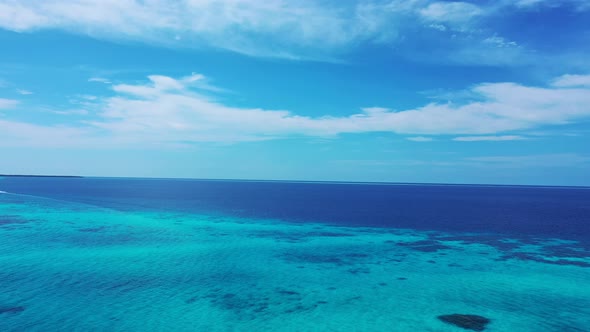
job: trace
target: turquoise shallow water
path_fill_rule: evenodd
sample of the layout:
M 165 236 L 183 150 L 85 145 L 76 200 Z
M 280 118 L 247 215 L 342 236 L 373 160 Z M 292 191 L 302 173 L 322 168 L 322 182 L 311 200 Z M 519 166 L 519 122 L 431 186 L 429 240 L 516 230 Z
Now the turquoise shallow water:
M 272 220 L 150 210 L 120 211 L 96 206 L 22 195 L 0 194 L 0 331 L 466 331 L 436 319 L 440 315 L 458 313 L 478 314 L 492 319 L 485 331 L 590 331 L 590 252 L 576 241 L 534 237 L 506 238 L 491 234 L 475 234 L 358 227 L 343 227 L 314 223 L 295 224 Z

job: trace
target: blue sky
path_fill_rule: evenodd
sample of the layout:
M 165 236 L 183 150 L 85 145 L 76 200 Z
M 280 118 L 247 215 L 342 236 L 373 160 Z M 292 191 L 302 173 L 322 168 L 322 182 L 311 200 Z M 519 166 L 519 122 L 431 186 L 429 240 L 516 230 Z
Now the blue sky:
M 288 1 L 220 0 L 216 1 L 50 0 L 0 0 L 0 173 L 71 174 L 94 176 L 122 176 L 460 183 L 590 185 L 590 0 L 533 0 L 453 2 L 424 0 Z

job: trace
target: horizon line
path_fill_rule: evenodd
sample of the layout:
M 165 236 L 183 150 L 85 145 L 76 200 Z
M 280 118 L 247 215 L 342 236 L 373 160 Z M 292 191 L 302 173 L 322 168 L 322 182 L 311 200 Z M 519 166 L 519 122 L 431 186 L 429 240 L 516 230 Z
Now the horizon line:
M 184 180 L 242 182 L 272 182 L 295 183 L 337 184 L 366 185 L 401 185 L 448 186 L 468 186 L 491 187 L 534 187 L 557 188 L 581 188 L 590 189 L 590 185 L 558 185 L 536 184 L 506 184 L 478 183 L 455 183 L 433 182 L 404 182 L 382 181 L 352 181 L 330 180 L 304 180 L 282 179 L 250 179 L 228 178 L 197 178 L 175 177 L 144 177 L 122 176 L 108 176 L 64 175 L 45 175 L 23 174 L 0 174 L 0 178 L 5 177 L 17 177 L 21 178 L 26 177 L 49 178 L 72 178 L 123 179 L 169 180 Z

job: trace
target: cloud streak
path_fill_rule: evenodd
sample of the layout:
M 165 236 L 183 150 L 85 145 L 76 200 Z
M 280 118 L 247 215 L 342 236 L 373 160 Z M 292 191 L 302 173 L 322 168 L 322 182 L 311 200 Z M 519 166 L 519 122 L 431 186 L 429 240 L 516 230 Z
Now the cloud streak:
M 483 10 L 476 5 L 464 2 L 434 2 L 419 11 L 420 15 L 425 19 L 436 22 L 443 22 L 452 24 L 461 23 L 483 14 Z
M 254 56 L 273 57 L 292 59 L 333 59 L 339 55 L 363 44 L 404 44 L 398 51 L 412 47 L 412 40 L 422 46 L 432 44 L 428 31 L 438 30 L 437 41 L 444 39 L 449 47 L 437 51 L 449 50 L 448 59 L 457 62 L 477 63 L 480 57 L 484 64 L 505 64 L 529 58 L 521 55 L 522 50 L 486 27 L 483 18 L 499 15 L 504 10 L 528 9 L 540 0 L 520 7 L 508 2 L 477 5 L 473 3 L 425 0 L 391 0 L 387 1 L 363 0 L 330 3 L 307 0 L 280 0 L 268 1 L 246 0 L 184 0 L 171 2 L 159 1 L 115 0 L 92 1 L 84 0 L 0 0 L 0 28 L 21 32 L 37 31 L 43 29 L 59 29 L 78 34 L 83 33 L 97 38 L 123 40 L 138 40 L 146 43 L 185 48 L 211 47 Z M 499 51 L 497 41 L 502 41 L 503 49 Z
M 419 142 L 430 142 L 434 140 L 432 137 L 417 136 L 415 137 L 407 137 L 406 139 L 410 141 Z
M 20 102 L 17 100 L 0 98 L 0 110 L 3 109 L 9 109 L 14 107 Z
M 112 145 L 179 144 L 201 142 L 231 142 L 265 140 L 302 136 L 332 138 L 342 134 L 385 132 L 407 135 L 422 135 L 407 138 L 416 141 L 428 141 L 435 135 L 467 135 L 454 138 L 458 141 L 502 141 L 524 139 L 519 135 L 501 135 L 501 133 L 571 123 L 590 117 L 590 87 L 563 87 L 549 84 L 543 87 L 535 87 L 512 83 L 483 83 L 472 87 L 470 92 L 478 98 L 469 101 L 434 103 L 406 110 L 395 110 L 378 107 L 368 107 L 347 116 L 327 116 L 313 117 L 297 115 L 286 110 L 272 110 L 257 108 L 240 108 L 228 106 L 215 100 L 199 86 L 206 78 L 198 73 L 179 78 L 160 75 L 149 75 L 147 82 L 131 84 L 116 84 L 112 86 L 113 95 L 88 101 L 85 105 L 92 110 L 92 116 L 85 117 L 83 113 L 67 126 L 47 127 L 13 123 L 13 128 L 6 130 L 7 122 L 0 123 L 1 135 L 19 136 L 21 132 L 31 133 L 26 141 L 32 141 L 34 137 L 47 141 L 53 130 L 57 133 L 58 141 L 63 142 L 62 138 L 65 132 L 78 137 L 67 144 Z M 16 101 L 4 100 L 5 108 L 14 105 Z M 567 80 L 569 76 L 562 76 L 552 82 Z M 32 128 L 38 129 L 43 135 L 36 135 Z M 24 130 L 15 130 L 20 125 Z
M 30 95 L 34 93 L 28 90 L 21 89 L 17 89 L 16 92 L 22 95 Z
M 117 38 L 142 40 L 149 43 L 190 47 L 205 45 L 251 55 L 274 56 L 296 59 L 305 48 L 330 49 L 344 47 L 356 41 L 383 37 L 381 29 L 386 21 L 380 17 L 386 12 L 376 10 L 383 9 L 383 5 L 365 5 L 358 3 L 353 6 L 325 7 L 313 1 L 302 0 L 294 1 L 277 0 L 273 1 L 236 0 L 200 1 L 177 1 L 173 3 L 160 1 L 109 0 L 99 1 L 74 0 L 70 1 L 50 0 L 24 0 L 20 1 L 2 0 L 0 4 L 0 27 L 15 31 L 31 31 L 48 28 L 61 29 L 76 33 L 83 31 L 91 36 L 110 39 Z M 397 6 L 388 4 L 386 13 L 393 13 Z M 260 40 L 273 41 L 275 48 L 268 45 Z
M 284 110 L 245 109 L 229 107 L 214 101 L 191 89 L 194 75 L 187 78 L 176 79 L 164 76 L 151 75 L 147 84 L 121 84 L 113 86 L 113 90 L 121 95 L 105 100 L 102 116 L 104 120 L 92 122 L 94 126 L 120 132 L 147 132 L 160 130 L 167 132 L 185 132 L 190 136 L 199 133 L 209 137 L 224 136 L 232 133 L 231 137 L 241 136 L 260 139 L 278 138 L 290 135 L 333 136 L 344 133 L 381 132 L 391 132 L 402 134 L 440 135 L 445 134 L 489 134 L 533 128 L 544 125 L 564 124 L 590 115 L 590 89 L 580 88 L 530 87 L 512 83 L 488 83 L 475 86 L 471 91 L 483 100 L 457 104 L 450 103 L 444 104 L 431 103 L 414 109 L 397 110 L 375 107 L 363 108 L 361 112 L 342 117 L 309 117 L 296 115 Z M 496 136 L 495 140 L 517 139 L 515 136 Z
M 560 77 L 555 80 L 552 84 L 553 86 L 558 87 L 590 87 L 590 75 L 571 75 L 567 74 Z
M 526 137 L 518 135 L 502 135 L 500 136 L 466 136 L 453 138 L 453 141 L 471 142 L 478 141 L 508 141 L 523 140 L 527 139 Z
M 99 139 L 96 144 L 92 144 L 95 140 L 92 133 L 88 130 L 83 128 L 77 128 L 70 126 L 48 126 L 0 119 L 0 146 L 9 147 L 72 147 L 76 146 L 93 147 L 100 147 L 113 138 L 104 139 L 104 137 Z
M 95 82 L 107 84 L 111 84 L 112 83 L 109 79 L 100 77 L 92 77 L 87 80 L 90 82 Z
M 542 154 L 538 155 L 492 156 L 472 157 L 464 159 L 471 162 L 475 162 L 483 166 L 487 166 L 511 168 L 527 168 L 532 169 L 536 168 L 559 167 L 583 167 L 590 164 L 590 156 L 571 153 L 562 153 L 560 154 Z

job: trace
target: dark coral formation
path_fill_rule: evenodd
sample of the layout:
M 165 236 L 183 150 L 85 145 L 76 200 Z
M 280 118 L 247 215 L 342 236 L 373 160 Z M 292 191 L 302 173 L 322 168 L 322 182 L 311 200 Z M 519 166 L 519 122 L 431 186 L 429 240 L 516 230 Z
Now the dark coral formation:
M 554 240 L 548 239 L 542 239 L 535 237 L 526 237 L 515 239 L 511 238 L 507 238 L 500 234 L 470 234 L 464 235 L 430 234 L 430 242 L 447 241 L 459 242 L 465 245 L 476 244 L 482 244 L 490 246 L 498 250 L 501 255 L 495 260 L 500 261 L 511 259 L 531 261 L 548 264 L 577 266 L 580 267 L 590 267 L 590 245 L 586 242 L 571 241 L 563 243 L 558 243 Z M 428 249 L 426 241 L 417 241 L 427 246 L 424 248 Z M 490 254 L 482 251 L 481 255 L 488 255 Z M 409 246 L 408 244 L 399 244 Z M 415 242 L 411 246 L 415 246 Z
M 504 261 L 510 259 L 514 259 L 532 261 L 549 264 L 560 265 L 568 265 L 582 267 L 590 267 L 590 263 L 582 261 L 574 260 L 562 259 L 554 260 L 546 259 L 539 255 L 533 253 L 519 252 L 514 252 L 516 253 L 511 253 L 503 255 L 496 260 L 500 261 Z
M 462 244 L 484 244 L 495 248 L 501 251 L 508 251 L 518 249 L 523 243 L 509 239 L 505 238 L 504 236 L 492 234 L 477 234 L 455 235 L 442 234 L 438 235 L 434 234 L 431 238 L 442 241 L 448 241 L 459 242 Z
M 342 233 L 325 231 L 311 231 L 313 232 L 308 232 L 304 235 L 311 237 L 349 237 L 354 236 L 354 235 L 346 233 Z
M 196 302 L 199 298 L 198 296 L 194 296 L 190 298 L 185 300 L 186 305 L 187 304 L 191 304 Z
M 332 264 L 340 266 L 347 265 L 345 261 L 341 258 L 335 255 L 318 253 L 317 254 L 311 253 L 302 252 L 300 253 L 288 253 L 281 256 L 288 261 L 309 263 L 318 264 Z
M 13 306 L 15 307 L 9 306 L 11 307 L 0 307 L 0 314 L 11 313 L 19 313 L 25 310 L 25 308 L 21 306 Z
M 8 225 L 23 224 L 27 223 L 28 221 L 24 219 L 19 216 L 9 215 L 0 215 L 0 226 L 4 225 Z
M 351 268 L 347 270 L 347 272 L 354 275 L 365 274 L 370 274 L 371 272 L 372 271 L 368 268 L 364 267 L 354 267 L 356 268 Z
M 435 240 L 421 240 L 419 241 L 399 243 L 397 244 L 400 246 L 406 247 L 413 250 L 423 252 L 436 252 L 440 250 L 445 250 L 452 249 L 452 247 L 443 244 L 439 241 Z
M 446 323 L 454 325 L 460 327 L 464 329 L 476 331 L 484 331 L 488 323 L 490 323 L 490 319 L 482 316 L 470 314 L 450 314 L 448 315 L 443 315 L 436 317 L 440 320 Z
M 250 232 L 249 237 L 262 238 L 270 238 L 280 242 L 296 243 L 307 242 L 313 238 L 324 237 L 346 237 L 355 236 L 352 234 L 339 232 L 321 231 L 311 231 L 307 232 L 289 231 L 263 230 L 256 231 Z
M 185 304 L 193 304 L 200 300 L 208 301 L 211 305 L 227 311 L 233 314 L 239 319 L 249 320 L 257 318 L 261 319 L 265 316 L 274 316 L 279 313 L 286 314 L 311 311 L 322 305 L 329 304 L 324 300 L 309 301 L 305 299 L 305 294 L 291 289 L 277 288 L 272 292 L 268 293 L 260 289 L 253 286 L 250 292 L 227 292 L 227 290 L 219 289 L 214 290 L 194 296 L 185 300 Z
M 590 249 L 584 247 L 579 245 L 578 247 L 570 246 L 551 245 L 545 246 L 542 250 L 544 255 L 552 257 L 563 258 L 563 257 L 572 258 L 578 258 L 585 259 L 590 258 Z
M 93 233 L 102 231 L 107 228 L 105 227 L 107 226 L 101 226 L 97 227 L 83 228 L 79 229 L 80 232 L 88 232 Z
M 337 266 L 359 268 L 365 268 L 364 264 L 378 264 L 379 262 L 373 252 L 362 252 L 366 248 L 350 247 L 335 247 L 328 250 L 306 250 L 308 249 L 287 252 L 280 255 L 281 259 L 296 264 L 304 263 L 319 264 L 326 266 Z M 354 270 L 349 272 L 356 274 Z M 356 272 L 361 272 L 360 270 Z

